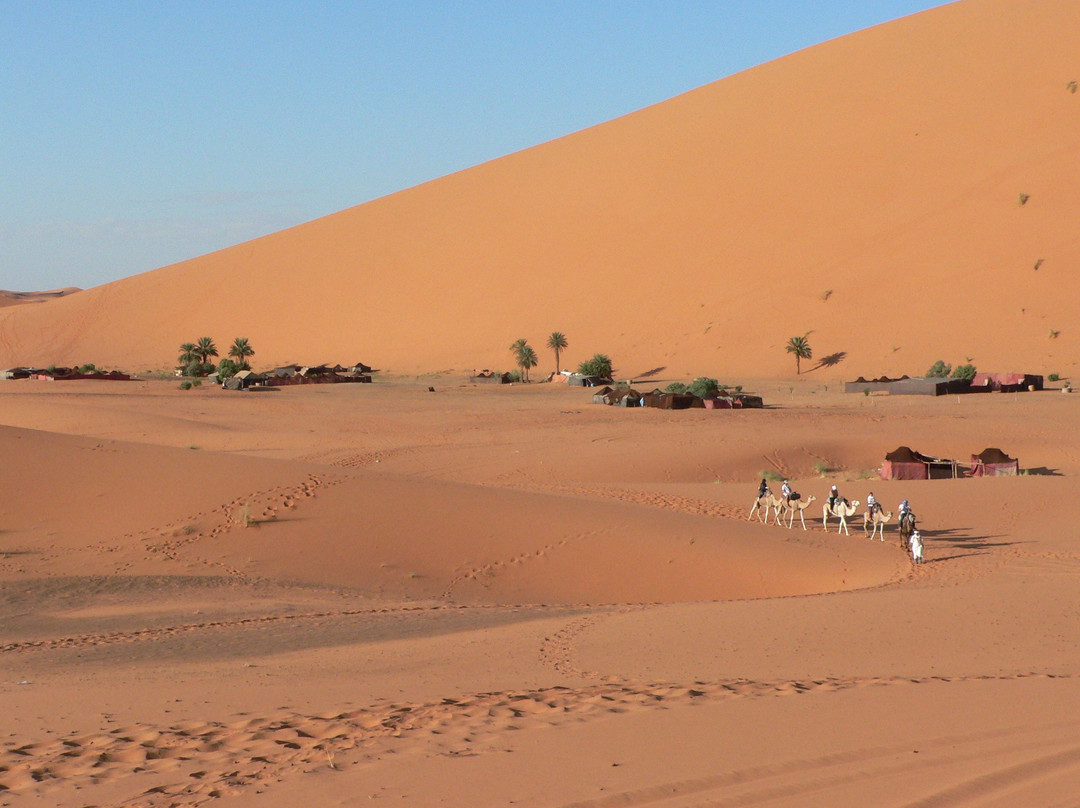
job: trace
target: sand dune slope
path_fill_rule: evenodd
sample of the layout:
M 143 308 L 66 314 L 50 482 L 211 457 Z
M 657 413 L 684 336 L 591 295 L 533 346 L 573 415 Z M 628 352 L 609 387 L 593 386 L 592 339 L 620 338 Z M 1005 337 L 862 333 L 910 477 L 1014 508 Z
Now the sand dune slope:
M 965 0 L 820 45 L 604 124 L 262 239 L 41 305 L 0 310 L 0 364 L 91 361 L 134 368 L 169 366 L 180 343 L 208 333 L 224 344 L 240 334 L 252 340 L 259 363 L 362 360 L 405 373 L 510 365 L 506 345 L 522 335 L 538 345 L 556 328 L 571 340 L 564 363 L 606 351 L 628 375 L 663 365 L 676 374 L 781 376 L 794 370 L 782 347 L 790 336 L 808 333 L 824 377 L 922 371 L 937 358 L 990 368 L 1067 372 L 1075 366 L 1080 335 L 1070 326 L 1080 294 L 1080 241 L 1075 234 L 1076 188 L 1080 186 L 1080 97 L 1074 54 L 1080 50 L 1080 7 L 1069 0 Z M 542 371 L 554 361 L 542 350 Z

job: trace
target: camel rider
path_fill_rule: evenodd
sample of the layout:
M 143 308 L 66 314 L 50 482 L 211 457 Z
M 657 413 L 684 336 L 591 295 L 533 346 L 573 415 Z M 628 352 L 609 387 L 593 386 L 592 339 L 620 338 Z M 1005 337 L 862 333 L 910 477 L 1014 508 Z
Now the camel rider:
M 881 510 L 881 505 L 877 502 L 873 492 L 870 492 L 867 498 L 867 508 L 868 512 L 872 517 L 876 512 Z
M 899 517 L 898 521 L 902 522 L 905 516 L 911 513 L 908 500 L 904 499 L 900 504 L 898 508 L 898 513 Z
M 837 485 L 833 485 L 831 488 L 830 495 L 827 500 L 829 509 L 834 510 L 838 503 L 842 501 L 838 491 Z
M 801 496 L 796 492 L 794 492 L 789 484 L 788 480 L 785 479 L 781 487 L 782 495 L 786 503 L 790 503 L 791 501 L 798 500 Z
M 762 477 L 758 492 L 758 500 L 772 493 L 771 492 L 766 479 Z

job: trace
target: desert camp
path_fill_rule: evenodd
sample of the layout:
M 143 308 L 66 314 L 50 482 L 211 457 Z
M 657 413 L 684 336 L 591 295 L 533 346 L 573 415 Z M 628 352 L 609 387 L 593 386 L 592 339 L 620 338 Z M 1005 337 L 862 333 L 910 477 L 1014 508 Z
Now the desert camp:
M 1071 504 L 1080 494 L 1079 396 L 1066 394 L 1080 375 L 1078 189 L 1080 185 L 1080 4 L 1069 0 L 970 0 L 917 8 L 905 1 L 887 13 L 877 4 L 366 4 L 202 6 L 8 4 L 4 10 L 5 208 L 0 204 L 3 286 L 0 298 L 0 597 L 0 806 L 146 808 L 340 806 L 576 808 L 990 808 L 1075 805 L 1080 772 L 1080 556 Z M 131 378 L 58 378 L 91 362 Z

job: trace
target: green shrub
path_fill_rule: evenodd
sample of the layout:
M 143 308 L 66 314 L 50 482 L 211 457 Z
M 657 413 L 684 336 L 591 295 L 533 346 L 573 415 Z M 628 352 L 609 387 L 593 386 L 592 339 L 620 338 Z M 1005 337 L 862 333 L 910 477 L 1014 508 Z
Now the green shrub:
M 613 378 L 613 367 L 611 359 L 607 356 L 603 354 L 597 353 L 590 359 L 581 363 L 578 369 L 578 373 L 589 376 L 595 376 L 605 378 Z
M 516 369 L 511 371 L 507 374 L 510 382 L 514 383 L 522 381 L 523 375 L 521 369 Z
M 187 390 L 191 389 L 193 385 L 192 381 L 188 380 L 185 380 L 181 382 L 179 386 L 181 390 Z
M 706 397 L 716 393 L 719 389 L 718 380 L 706 377 L 699 377 L 694 379 L 688 387 L 688 392 L 700 398 Z
M 1059 381 L 1060 377 L 1058 373 L 1052 373 L 1048 375 L 1048 379 L 1049 381 L 1054 382 Z
M 951 364 L 947 364 L 942 360 L 937 360 L 926 373 L 926 376 L 930 378 L 947 378 L 952 371 L 952 367 Z
M 966 364 L 957 367 L 951 374 L 951 378 L 958 379 L 964 379 L 969 381 L 973 380 L 976 374 L 976 367 L 971 364 Z
M 80 366 L 76 369 L 76 373 L 84 375 L 96 373 L 99 371 L 93 363 L 88 363 Z
M 193 360 L 184 367 L 183 375 L 190 377 L 199 377 L 208 375 L 216 370 L 215 366 L 210 363 L 203 363 L 197 360 Z
M 825 476 L 829 470 L 829 468 L 826 462 L 822 460 L 818 460 L 814 465 L 814 470 L 817 475 L 821 477 Z
M 244 368 L 243 366 L 237 363 L 233 359 L 227 358 L 223 358 L 220 362 L 217 368 L 218 377 L 223 380 L 233 376 Z
M 769 470 L 764 470 L 759 472 L 759 476 L 771 482 L 779 482 L 784 479 L 783 475 L 777 472 Z
M 676 394 L 683 394 L 687 392 L 687 385 L 681 382 L 673 382 L 666 386 L 665 392 Z

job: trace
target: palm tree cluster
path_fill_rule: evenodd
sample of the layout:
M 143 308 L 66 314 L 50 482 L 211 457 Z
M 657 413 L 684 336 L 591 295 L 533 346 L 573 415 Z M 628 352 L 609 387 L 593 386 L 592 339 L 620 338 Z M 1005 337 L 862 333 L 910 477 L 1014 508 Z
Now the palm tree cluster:
M 538 358 L 534 349 L 528 345 L 526 338 L 520 338 L 510 345 L 510 350 L 514 357 L 516 364 L 521 370 L 521 377 L 522 381 L 529 381 L 529 370 L 538 364 Z
M 179 362 L 186 376 L 202 376 L 207 375 L 216 369 L 210 358 L 219 356 L 219 352 L 212 337 L 201 337 L 195 342 L 185 342 L 180 347 Z M 228 364 L 228 368 L 222 368 L 234 372 L 251 369 L 246 359 L 254 355 L 254 351 L 246 337 L 237 337 L 228 351 L 228 359 L 222 360 L 222 365 Z
M 527 342 L 526 338 L 520 338 L 512 343 L 509 349 L 513 355 L 516 365 L 521 369 L 521 379 L 529 382 L 529 370 L 538 365 L 538 357 L 535 350 Z M 547 339 L 547 347 L 555 352 L 556 373 L 560 372 L 560 352 L 568 347 L 568 341 L 565 335 L 558 331 L 553 331 Z

